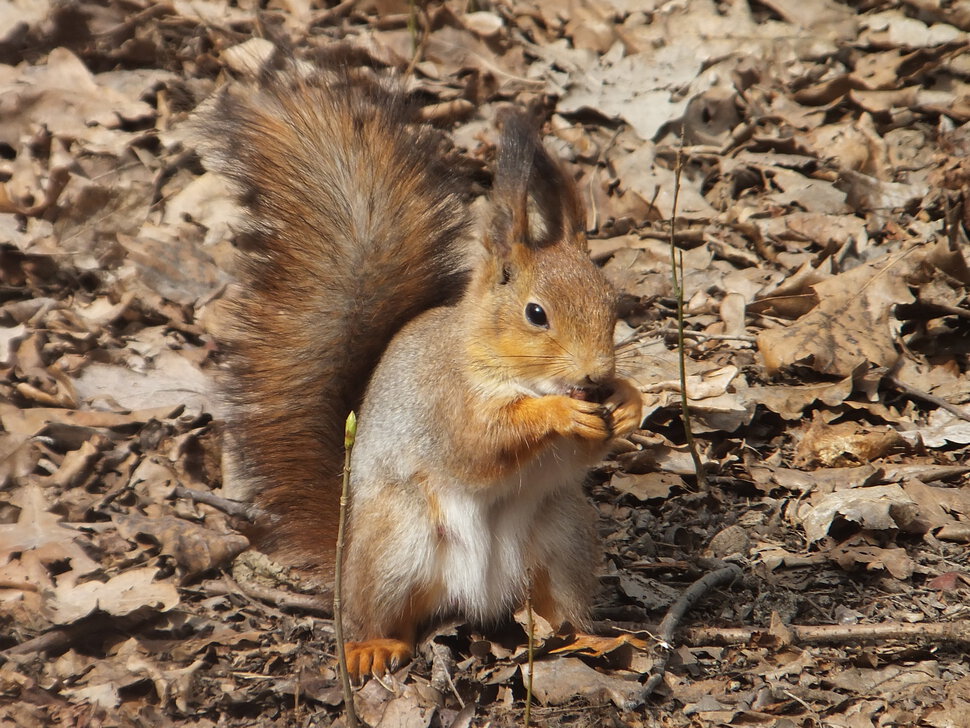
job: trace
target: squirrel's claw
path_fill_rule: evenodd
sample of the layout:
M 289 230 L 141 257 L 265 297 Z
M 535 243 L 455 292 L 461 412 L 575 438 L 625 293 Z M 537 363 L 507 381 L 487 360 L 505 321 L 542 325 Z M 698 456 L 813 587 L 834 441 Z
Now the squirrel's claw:
M 642 397 L 638 389 L 625 379 L 617 379 L 613 384 L 613 391 L 607 399 L 604 406 L 609 415 L 613 437 L 618 438 L 625 437 L 639 428 L 642 418 Z
M 569 418 L 569 433 L 586 440 L 604 441 L 610 438 L 612 434 L 609 415 L 603 405 L 595 402 L 567 398 L 566 403 L 571 410 Z
M 374 639 L 361 642 L 345 642 L 345 650 L 348 673 L 355 682 L 359 682 L 364 676 L 369 675 L 381 676 L 395 670 L 410 660 L 413 654 L 413 649 L 408 643 L 397 639 Z

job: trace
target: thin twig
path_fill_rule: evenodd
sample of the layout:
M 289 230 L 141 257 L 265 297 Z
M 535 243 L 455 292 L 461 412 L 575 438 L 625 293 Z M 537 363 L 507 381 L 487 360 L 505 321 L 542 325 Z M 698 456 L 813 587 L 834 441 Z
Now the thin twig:
M 335 559 L 335 574 L 333 599 L 334 607 L 334 626 L 339 669 L 343 690 L 348 727 L 357 728 L 359 723 L 355 710 L 353 693 L 348 672 L 343 632 L 341 594 L 343 563 L 344 533 L 348 497 L 351 466 L 351 455 L 356 435 L 356 414 L 352 411 L 347 417 L 345 429 L 345 454 L 339 512 L 338 528 Z
M 951 622 L 909 623 L 905 622 L 886 622 L 874 624 L 822 625 L 785 625 L 794 644 L 830 644 L 891 641 L 945 643 L 965 646 L 970 645 L 970 619 Z M 684 631 L 684 644 L 698 646 L 720 646 L 746 644 L 767 633 L 766 629 L 750 627 L 730 628 L 696 627 Z
M 455 668 L 455 660 L 451 649 L 444 644 L 431 640 L 430 645 L 432 653 L 432 667 L 431 684 L 439 690 L 443 692 L 446 685 L 457 701 L 460 708 L 464 709 L 466 704 L 458 690 L 451 674 Z
M 325 26 L 334 23 L 350 14 L 359 3 L 360 0 L 344 0 L 335 6 L 319 12 L 311 18 L 309 25 L 310 28 Z
M 732 564 L 707 574 L 693 583 L 670 607 L 659 627 L 656 637 L 659 643 L 659 655 L 650 672 L 650 677 L 646 682 L 641 693 L 641 700 L 646 701 L 661 682 L 672 651 L 674 632 L 687 611 L 703 597 L 709 590 L 729 583 L 740 577 L 742 573 L 739 567 Z
M 207 595 L 229 595 L 241 593 L 254 600 L 282 609 L 296 610 L 315 616 L 327 618 L 332 616 L 331 612 L 326 605 L 328 594 L 301 594 L 296 592 L 264 586 L 249 582 L 240 582 L 224 576 L 220 579 L 207 581 L 201 586 Z
M 695 469 L 699 490 L 707 490 L 707 479 L 691 427 L 687 393 L 684 300 L 684 279 L 683 256 L 681 251 L 678 261 L 675 239 L 676 218 L 683 166 L 683 157 L 681 153 L 684 143 L 684 128 L 682 127 L 675 171 L 674 191 L 670 221 L 670 249 L 672 270 L 671 274 L 675 296 L 677 301 L 677 321 L 679 373 L 681 386 L 680 398 L 685 437 Z
M 945 410 L 966 421 L 970 421 L 970 412 L 941 398 L 918 389 L 902 381 L 894 374 L 889 374 L 885 378 L 888 382 L 905 394 L 913 398 L 922 400 Z
M 687 338 L 691 338 L 700 341 L 712 340 L 717 341 L 737 341 L 747 343 L 757 343 L 757 338 L 752 336 L 720 334 L 714 334 L 685 330 L 682 334 Z M 668 327 L 659 330 L 659 334 L 673 334 L 678 332 L 675 329 Z
M 802 707 L 811 717 L 813 724 L 820 727 L 822 724 L 818 716 L 818 712 L 808 703 L 805 700 L 788 690 L 784 690 L 783 693 L 793 700 L 800 704 Z
M 264 513 L 261 509 L 251 504 L 226 498 L 207 491 L 200 491 L 181 486 L 176 486 L 174 493 L 177 497 L 184 498 L 214 507 L 232 516 L 244 519 L 254 524 Z
M 412 36 L 413 53 L 409 63 L 404 73 L 404 77 L 411 77 L 417 65 L 423 58 L 430 39 L 430 21 L 427 15 L 427 10 L 422 3 L 412 0 L 410 4 L 410 12 L 408 22 L 408 29 Z
M 97 635 L 104 633 L 124 633 L 133 631 L 151 623 L 161 617 L 161 612 L 147 610 L 143 613 L 137 612 L 119 617 L 109 617 L 98 614 L 68 626 L 55 628 L 33 638 L 0 651 L 0 663 L 12 656 L 64 650 L 69 647 L 92 639 Z

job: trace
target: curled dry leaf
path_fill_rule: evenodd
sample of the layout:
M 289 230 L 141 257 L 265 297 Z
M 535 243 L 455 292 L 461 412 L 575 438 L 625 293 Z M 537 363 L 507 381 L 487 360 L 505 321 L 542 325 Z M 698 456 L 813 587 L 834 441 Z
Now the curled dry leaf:
M 805 503 L 797 512 L 810 542 L 818 541 L 827 536 L 836 518 L 853 523 L 863 529 L 876 531 L 887 530 L 910 530 L 919 515 L 919 507 L 898 484 L 857 488 L 825 494 L 810 505 Z
M 820 467 L 839 467 L 866 462 L 883 457 L 892 452 L 902 452 L 909 449 L 906 440 L 892 428 L 886 427 L 863 426 L 852 422 L 847 422 L 830 425 L 825 423 L 821 418 L 816 418 L 812 423 L 798 444 L 795 454 L 794 462 L 797 466 L 813 468 Z
M 778 414 L 786 420 L 800 420 L 806 408 L 818 402 L 831 407 L 839 406 L 853 391 L 853 377 L 846 377 L 840 381 L 831 383 L 805 384 L 787 384 L 780 386 L 770 386 L 750 387 L 747 392 L 748 399 Z
M 638 681 L 616 676 L 611 676 L 598 672 L 581 661 L 574 659 L 558 659 L 549 661 L 538 661 L 534 664 L 533 683 L 533 693 L 543 705 L 561 705 L 573 700 L 577 697 L 582 697 L 594 703 L 609 700 L 622 709 L 630 709 L 638 703 L 641 687 Z M 529 667 L 522 666 L 523 673 Z
M 920 533 L 931 532 L 939 539 L 957 541 L 966 543 L 970 538 L 970 488 L 965 487 L 946 488 L 928 485 L 918 480 L 913 479 L 905 481 L 902 486 L 905 492 L 919 507 L 917 519 L 913 525 L 915 531 Z
M 126 538 L 148 537 L 157 542 L 161 548 L 161 552 L 172 556 L 184 571 L 182 577 L 184 581 L 194 580 L 205 572 L 230 565 L 234 558 L 249 547 L 249 541 L 241 535 L 234 533 L 220 533 L 180 518 L 168 517 L 145 518 L 137 515 L 117 519 L 119 533 Z
M 477 35 L 481 37 L 489 38 L 498 35 L 504 24 L 502 18 L 496 13 L 485 11 L 478 11 L 465 14 L 463 20 L 465 27 Z
M 948 443 L 957 444 L 965 444 L 970 443 L 970 422 L 944 409 L 940 408 L 931 412 L 925 425 L 918 425 L 911 428 L 900 429 L 899 435 L 912 445 L 922 444 L 932 448 L 945 447 Z

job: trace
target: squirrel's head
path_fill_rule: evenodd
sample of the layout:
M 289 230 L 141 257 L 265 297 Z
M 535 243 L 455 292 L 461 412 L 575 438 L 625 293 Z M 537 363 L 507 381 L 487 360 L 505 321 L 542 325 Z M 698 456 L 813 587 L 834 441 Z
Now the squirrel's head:
M 597 390 L 615 374 L 613 334 L 616 319 L 614 290 L 588 256 L 585 232 L 585 211 L 575 183 L 541 146 L 534 127 L 526 115 L 517 114 L 506 117 L 491 198 L 491 214 L 483 239 L 486 257 L 475 272 L 467 298 L 475 308 L 474 319 L 481 335 L 474 337 L 472 356 L 481 365 L 482 385 L 510 387 L 533 395 L 562 394 L 580 395 Z

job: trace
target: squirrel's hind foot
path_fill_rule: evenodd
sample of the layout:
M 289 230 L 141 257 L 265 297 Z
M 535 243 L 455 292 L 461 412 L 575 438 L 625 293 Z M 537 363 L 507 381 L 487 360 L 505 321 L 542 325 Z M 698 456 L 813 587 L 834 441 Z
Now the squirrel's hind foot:
M 401 640 L 386 638 L 381 638 L 358 642 L 345 642 L 345 650 L 348 672 L 354 681 L 358 682 L 365 676 L 369 675 L 382 676 L 399 668 L 411 659 L 414 651 L 413 646 Z

